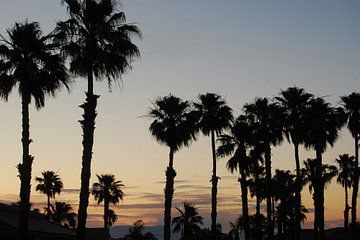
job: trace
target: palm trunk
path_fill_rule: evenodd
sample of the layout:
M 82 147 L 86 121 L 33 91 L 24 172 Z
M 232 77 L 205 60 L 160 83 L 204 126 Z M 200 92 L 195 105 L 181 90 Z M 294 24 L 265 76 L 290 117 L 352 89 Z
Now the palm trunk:
M 166 177 L 165 196 L 165 200 L 164 209 L 165 207 L 164 214 L 164 240 L 170 240 L 171 234 L 171 213 L 172 201 L 174 190 L 174 179 L 176 175 L 176 171 L 173 168 L 173 164 L 174 152 L 172 148 L 170 149 L 169 158 L 169 165 L 166 171 Z
M 109 199 L 106 197 L 104 200 L 104 226 L 105 232 L 108 228 L 109 216 Z
M 324 233 L 324 182 L 322 174 L 322 153 L 319 149 L 321 148 L 317 147 L 316 150 L 317 168 L 316 166 L 317 172 L 317 185 L 316 183 L 317 193 L 316 204 L 315 208 L 317 208 L 317 220 L 318 234 L 318 238 L 319 240 L 323 240 L 325 236 Z
M 246 175 L 243 169 L 242 171 L 239 165 L 240 172 L 240 176 L 239 180 L 241 188 L 242 207 L 242 215 L 244 222 L 244 228 L 245 240 L 249 240 L 250 239 L 250 235 L 249 216 L 248 204 L 247 193 L 247 186 Z
M 348 188 L 346 180 L 345 181 L 345 202 L 344 219 L 344 228 L 346 232 L 348 230 L 348 226 L 349 212 L 348 195 Z
M 267 230 L 267 234 L 269 239 L 272 240 L 274 236 L 274 228 L 272 216 L 272 206 L 271 187 L 271 178 L 272 180 L 271 171 L 271 149 L 269 144 L 266 145 L 265 156 L 265 161 L 266 181 L 266 193 L 267 213 L 267 217 L 268 221 Z
M 29 153 L 29 146 L 31 142 L 30 135 L 29 115 L 29 111 L 30 95 L 24 93 L 22 96 L 22 147 L 23 149 L 22 164 L 19 164 L 19 172 L 21 184 L 20 189 L 20 209 L 18 227 L 19 232 L 19 236 L 21 240 L 26 240 L 28 232 L 28 226 L 30 207 L 30 202 L 31 180 L 31 176 L 33 157 Z
M 353 239 L 356 239 L 356 225 L 357 213 L 356 215 L 357 207 L 357 199 L 359 184 L 359 171 L 357 171 L 355 172 L 353 189 L 352 198 L 351 218 L 351 227 L 352 231 Z M 356 166 L 359 167 L 359 144 L 358 146 L 359 138 L 359 133 L 355 133 L 355 138 L 354 136 L 355 142 L 355 156 Z
M 300 240 L 301 238 L 301 185 L 300 166 L 299 147 L 299 143 L 294 143 L 295 160 L 296 164 L 296 173 L 295 188 L 296 186 L 295 195 L 295 202 L 296 200 L 295 207 L 295 218 L 294 225 L 295 225 L 293 229 L 295 230 L 294 232 L 295 238 L 293 239 Z
M 314 190 L 313 194 L 314 214 L 314 228 L 313 232 L 314 236 L 313 238 L 314 240 L 318 240 L 318 210 L 317 203 L 318 205 L 317 194 L 317 189 L 316 191 L 317 187 L 317 183 L 314 183 Z
M 86 102 L 79 107 L 84 109 L 83 120 L 79 121 L 83 130 L 83 139 L 82 143 L 83 147 L 82 161 L 81 178 L 80 200 L 78 213 L 78 217 L 77 240 L 84 240 L 85 238 L 86 223 L 88 202 L 89 202 L 89 183 L 91 175 L 91 166 L 92 154 L 94 135 L 96 112 L 97 99 L 99 96 L 93 94 L 93 76 L 91 68 L 88 73 L 88 91 L 86 94 Z
M 211 208 L 212 206 L 211 215 L 211 239 L 214 240 L 216 239 L 216 234 L 217 214 L 217 187 L 218 179 L 216 171 L 217 170 L 216 166 L 216 162 L 215 143 L 215 132 L 211 130 L 211 136 L 212 156 L 212 162 L 213 166 L 211 182 L 212 184 L 212 192 L 211 190 L 212 195 Z
M 50 210 L 50 195 L 47 195 L 47 217 L 50 222 L 51 211 Z

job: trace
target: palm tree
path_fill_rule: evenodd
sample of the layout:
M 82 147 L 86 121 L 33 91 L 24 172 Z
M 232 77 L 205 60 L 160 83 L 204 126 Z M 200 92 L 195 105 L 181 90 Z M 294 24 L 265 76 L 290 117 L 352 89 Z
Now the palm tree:
M 57 202 L 56 200 L 55 205 L 55 207 L 51 205 L 52 212 L 51 216 L 51 220 L 54 222 L 68 227 L 75 228 L 76 224 L 76 213 L 72 212 L 73 209 L 70 204 L 68 204 L 64 202 Z
M 319 228 L 321 223 L 319 223 L 324 216 L 324 214 L 319 212 L 324 210 L 319 207 L 319 198 L 324 198 L 324 188 L 330 183 L 331 179 L 337 175 L 337 169 L 334 165 L 321 164 L 320 169 L 319 169 L 318 159 L 307 159 L 304 163 L 304 167 L 302 170 L 302 174 L 304 177 L 304 184 L 308 184 L 310 193 L 314 192 L 313 193 L 313 198 L 315 210 L 314 215 L 314 239 L 324 239 Z M 321 206 L 324 207 L 324 205 Z
M 211 180 L 212 186 L 211 194 L 212 192 L 211 213 L 211 235 L 212 239 L 215 239 L 217 219 L 217 189 L 218 179 L 216 165 L 216 155 L 215 138 L 215 134 L 218 136 L 225 130 L 230 128 L 233 120 L 232 110 L 227 104 L 225 100 L 219 95 L 213 93 L 199 94 L 198 101 L 194 103 L 195 109 L 199 114 L 200 118 L 199 123 L 199 127 L 202 133 L 206 136 L 210 135 L 211 139 L 212 159 L 212 176 Z
M 342 104 L 344 108 L 345 112 L 347 116 L 347 126 L 350 132 L 354 139 L 355 147 L 355 169 L 359 167 L 359 150 L 360 128 L 360 93 L 354 92 L 349 95 L 341 97 Z M 359 177 L 360 171 L 355 171 L 352 197 L 351 216 L 351 225 L 354 236 L 355 230 L 357 215 L 356 216 L 357 210 L 357 198 L 359 186 Z
M 32 140 L 30 137 L 29 112 L 29 106 L 33 97 L 36 109 L 44 108 L 46 95 L 55 96 L 56 91 L 64 84 L 67 88 L 68 79 L 66 70 L 63 59 L 55 51 L 58 45 L 50 43 L 50 36 L 43 36 L 38 23 L 34 22 L 25 22 L 23 23 L 15 23 L 14 27 L 6 31 L 10 38 L 8 40 L 0 34 L 0 41 L 4 43 L 0 45 L 0 97 L 7 100 L 9 95 L 13 88 L 17 85 L 21 97 L 22 111 L 22 163 L 18 165 L 20 181 L 21 181 L 20 192 L 21 204 L 20 202 L 19 234 L 21 239 L 25 239 L 27 234 L 28 226 L 28 220 L 30 208 L 29 203 L 30 199 L 32 162 L 34 158 L 30 153 L 29 147 Z
M 123 199 L 124 194 L 121 188 L 125 187 L 123 186 L 125 185 L 120 182 L 122 181 L 116 181 L 115 176 L 112 174 L 103 174 L 101 175 L 96 175 L 98 179 L 98 182 L 94 183 L 92 187 L 92 194 L 97 202 L 99 204 L 103 202 L 104 202 L 104 229 L 108 229 L 109 225 L 109 218 L 110 220 L 109 213 L 110 215 L 109 208 L 109 203 L 116 204 L 121 200 Z
M 341 154 L 336 160 L 336 161 L 338 165 L 339 173 L 337 178 L 337 182 L 343 186 L 345 190 L 345 199 L 344 220 L 344 228 L 347 232 L 348 227 L 348 223 L 350 206 L 349 207 L 348 200 L 348 188 L 349 188 L 353 185 L 354 179 L 354 169 L 356 169 L 356 165 L 355 158 L 354 156 L 350 156 L 347 154 Z
M 247 240 L 250 239 L 250 230 L 248 218 L 249 217 L 248 200 L 247 194 L 248 192 L 248 183 L 247 176 L 249 175 L 251 162 L 252 158 L 247 155 L 247 151 L 251 147 L 253 143 L 252 138 L 253 134 L 253 130 L 246 120 L 246 116 L 240 115 L 236 120 L 232 127 L 231 126 L 230 134 L 222 134 L 218 140 L 222 144 L 218 147 L 217 154 L 223 157 L 227 156 L 232 155 L 230 159 L 228 160 L 227 165 L 228 170 L 232 173 L 238 170 L 240 175 L 238 180 L 240 184 L 242 203 L 242 216 L 244 224 L 245 239 Z
M 265 158 L 266 196 L 267 212 L 268 228 L 267 233 L 269 238 L 272 239 L 274 235 L 274 226 L 272 218 L 272 214 L 271 179 L 271 145 L 275 146 L 281 143 L 283 139 L 283 116 L 284 114 L 282 108 L 276 103 L 269 103 L 268 98 L 257 98 L 254 103 L 248 104 L 244 106 L 245 113 L 249 120 L 249 124 L 256 129 L 254 135 L 259 145 L 261 145 L 264 150 L 265 154 Z
M 181 232 L 182 238 L 180 238 L 185 240 L 188 239 L 196 233 L 200 231 L 201 229 L 200 225 L 203 225 L 202 217 L 198 214 L 198 209 L 194 206 L 195 205 L 185 201 L 184 203 L 183 201 L 183 209 L 181 209 L 176 207 L 176 209 L 179 213 L 180 215 L 176 217 L 173 218 L 172 222 L 173 228 L 173 232 L 178 233 L 176 232 Z
M 296 167 L 296 189 L 295 193 L 296 207 L 295 209 L 296 239 L 301 239 L 301 222 L 300 218 L 301 214 L 301 188 L 300 173 L 301 165 L 300 167 L 299 145 L 304 143 L 306 131 L 307 129 L 305 119 L 306 113 L 309 106 L 309 102 L 313 97 L 313 95 L 306 92 L 303 88 L 293 87 L 289 87 L 289 88 L 280 92 L 280 96 L 275 98 L 279 102 L 285 113 L 284 119 L 285 127 L 285 134 L 288 140 L 291 141 L 294 146 L 295 159 Z
M 53 198 L 55 199 L 55 194 L 60 194 L 62 189 L 63 189 L 63 184 L 58 174 L 57 174 L 53 171 L 43 171 L 42 173 L 42 177 L 36 177 L 35 179 L 38 183 L 36 187 L 36 191 L 38 191 L 46 195 L 47 197 L 47 213 L 49 220 L 50 218 L 50 213 L 51 215 L 50 208 L 50 199 Z
M 315 98 L 311 100 L 306 120 L 309 127 L 306 138 L 305 147 L 314 149 L 316 153 L 316 157 L 317 161 L 314 163 L 318 164 L 315 168 L 318 172 L 316 176 L 321 176 L 322 162 L 322 154 L 325 152 L 328 145 L 333 146 L 338 138 L 341 127 L 344 125 L 345 121 L 344 113 L 341 108 L 334 108 L 322 98 Z M 315 215 L 317 224 L 314 231 L 316 236 L 315 239 L 316 240 L 318 236 L 320 240 L 324 240 L 324 185 L 320 179 L 314 183 L 314 191 L 317 192 L 315 203 L 316 201 L 315 207 L 317 215 Z
M 171 95 L 159 98 L 153 103 L 153 106 L 148 113 L 148 117 L 154 119 L 149 128 L 151 134 L 159 143 L 169 147 L 169 163 L 166 172 L 166 176 L 164 212 L 164 240 L 170 240 L 171 230 L 171 208 L 174 189 L 174 179 L 176 175 L 176 172 L 173 167 L 174 161 L 174 154 L 184 146 L 189 146 L 192 140 L 195 139 L 196 127 L 197 118 L 195 112 L 191 110 L 189 102 L 183 100 L 170 94 Z
M 229 238 L 233 240 L 240 240 L 240 234 L 238 233 L 242 232 L 243 228 L 243 220 L 242 215 L 235 220 L 235 222 L 229 222 L 230 230 L 228 234 Z
M 79 240 L 85 238 L 85 230 L 89 192 L 93 146 L 97 100 L 99 96 L 94 94 L 93 84 L 94 80 L 100 80 L 107 79 L 109 87 L 115 82 L 119 81 L 124 73 L 132 69 L 131 64 L 133 60 L 139 56 L 139 51 L 136 45 L 132 43 L 131 38 L 134 36 L 141 37 L 140 31 L 136 26 L 127 24 L 124 12 L 118 11 L 116 7 L 119 1 L 107 0 L 62 0 L 62 4 L 66 3 L 68 8 L 70 19 L 58 22 L 57 26 L 53 34 L 59 42 L 63 44 L 62 53 L 70 58 L 70 71 L 76 75 L 87 78 L 87 90 L 85 103 L 80 106 L 84 111 L 83 118 L 80 122 L 83 132 L 83 142 L 80 199 L 78 214 L 79 219 L 78 223 L 77 236 Z

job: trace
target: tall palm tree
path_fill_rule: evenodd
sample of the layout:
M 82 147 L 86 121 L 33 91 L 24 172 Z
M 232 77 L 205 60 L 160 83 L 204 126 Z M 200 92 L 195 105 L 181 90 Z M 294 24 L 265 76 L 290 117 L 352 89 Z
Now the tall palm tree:
M 349 95 L 341 97 L 341 101 L 347 116 L 347 126 L 351 134 L 354 139 L 355 147 L 355 156 L 356 168 L 359 168 L 359 150 L 360 128 L 360 92 L 354 92 Z M 357 215 L 357 200 L 359 185 L 359 179 L 360 171 L 355 171 L 353 190 L 352 196 L 351 217 L 351 226 L 353 231 L 353 235 L 355 234 L 355 230 Z
M 9 95 L 13 88 L 17 85 L 21 97 L 22 113 L 22 162 L 19 166 L 19 174 L 21 182 L 20 193 L 20 205 L 19 234 L 21 239 L 25 239 L 27 234 L 28 226 L 28 220 L 30 208 L 29 202 L 30 198 L 32 162 L 34 158 L 30 153 L 30 144 L 32 141 L 30 137 L 29 108 L 32 98 L 34 99 L 36 109 L 44 108 L 46 95 L 54 96 L 56 92 L 63 84 L 67 87 L 68 79 L 66 69 L 64 65 L 64 60 L 56 53 L 57 45 L 50 43 L 50 36 L 44 36 L 38 23 L 34 22 L 25 22 L 23 23 L 15 23 L 14 27 L 6 31 L 10 39 L 7 39 L 0 34 L 0 41 L 4 43 L 0 45 L 0 97 L 7 100 Z
M 259 145 L 261 145 L 264 150 L 265 160 L 266 194 L 267 214 L 268 226 L 267 233 L 269 238 L 273 240 L 274 232 L 274 225 L 272 217 L 271 177 L 271 146 L 275 146 L 281 143 L 283 139 L 283 109 L 276 103 L 270 103 L 267 98 L 258 98 L 252 103 L 244 105 L 245 115 L 248 117 L 250 125 L 256 129 L 254 135 Z
M 349 213 L 350 207 L 348 203 L 348 188 L 349 188 L 353 185 L 355 172 L 354 169 L 356 169 L 356 165 L 355 158 L 354 156 L 350 156 L 347 154 L 342 154 L 335 160 L 339 167 L 338 166 L 339 171 L 337 179 L 337 182 L 343 186 L 345 191 L 345 199 L 344 220 L 344 229 L 346 230 L 348 229 L 348 225 Z
M 242 218 L 244 225 L 245 240 L 250 240 L 250 228 L 248 218 L 249 218 L 248 199 L 247 195 L 248 191 L 248 183 L 247 176 L 249 175 L 251 162 L 252 158 L 247 156 L 247 152 L 253 143 L 253 130 L 246 120 L 246 116 L 240 115 L 236 120 L 231 129 L 229 134 L 220 135 L 219 139 L 218 139 L 221 144 L 217 150 L 217 154 L 223 157 L 227 156 L 232 155 L 230 159 L 228 160 L 227 165 L 228 170 L 232 173 L 238 171 L 240 175 L 238 180 L 240 184 L 242 203 Z
M 211 180 L 212 186 L 211 194 L 212 192 L 211 211 L 211 235 L 212 239 L 215 239 L 217 219 L 217 188 L 218 180 L 216 164 L 216 154 L 215 137 L 221 134 L 226 129 L 230 128 L 232 121 L 233 121 L 232 110 L 227 104 L 225 100 L 221 96 L 214 93 L 199 94 L 198 101 L 194 103 L 195 109 L 199 113 L 200 117 L 199 123 L 199 127 L 202 133 L 206 136 L 210 135 L 211 139 L 212 159 L 212 176 Z
M 123 199 L 124 194 L 122 190 L 124 186 L 121 182 L 116 180 L 114 175 L 112 174 L 103 174 L 101 175 L 96 175 L 98 179 L 98 182 L 94 183 L 92 187 L 92 193 L 94 197 L 98 204 L 104 202 L 104 229 L 108 229 L 109 225 L 109 203 L 116 204 L 121 200 Z
M 295 199 L 296 203 L 295 214 L 296 233 L 295 235 L 296 239 L 301 239 L 301 193 L 300 168 L 301 170 L 300 162 L 299 149 L 299 145 L 304 143 L 307 128 L 305 118 L 307 110 L 309 106 L 310 101 L 313 97 L 313 95 L 306 92 L 303 88 L 293 87 L 289 87 L 289 88 L 280 92 L 280 96 L 275 98 L 279 102 L 285 113 L 284 119 L 285 127 L 285 134 L 288 140 L 291 141 L 294 147 L 294 152 L 296 167 L 296 184 Z
M 42 173 L 42 177 L 36 177 L 35 179 L 38 183 L 36 187 L 36 191 L 38 191 L 46 195 L 47 197 L 47 214 L 49 219 L 51 214 L 50 209 L 50 199 L 53 198 L 55 199 L 55 194 L 60 194 L 62 189 L 63 189 L 63 183 L 60 178 L 58 174 L 57 174 L 53 171 L 43 171 Z
M 302 170 L 302 174 L 304 177 L 304 184 L 308 184 L 310 193 L 314 192 L 313 193 L 313 198 L 315 210 L 314 215 L 314 239 L 325 239 L 321 236 L 321 232 L 319 229 L 321 218 L 325 216 L 319 212 L 324 210 L 319 207 L 319 198 L 324 198 L 324 192 L 323 190 L 337 174 L 337 169 L 334 165 L 321 164 L 319 168 L 318 159 L 307 159 L 304 163 L 304 167 Z M 324 207 L 324 205 L 321 206 Z
M 59 21 L 53 34 L 59 42 L 63 44 L 62 53 L 70 58 L 70 71 L 76 75 L 87 78 L 87 89 L 85 102 L 80 106 L 84 111 L 83 118 L 80 122 L 83 132 L 83 142 L 80 199 L 78 214 L 78 221 L 77 238 L 83 240 L 85 237 L 85 229 L 87 214 L 87 209 L 89 198 L 89 189 L 91 170 L 91 165 L 95 124 L 97 100 L 99 96 L 94 94 L 93 84 L 94 80 L 100 80 L 107 79 L 109 87 L 115 82 L 119 81 L 124 73 L 132 69 L 131 64 L 133 60 L 139 56 L 139 51 L 136 45 L 132 43 L 131 38 L 134 36 L 141 37 L 140 29 L 133 25 L 126 24 L 125 14 L 117 10 L 118 0 L 62 0 L 62 4 L 66 3 L 70 18 L 66 21 Z
M 197 208 L 194 206 L 195 205 L 185 201 L 184 203 L 183 201 L 183 209 L 178 208 L 176 207 L 177 210 L 180 215 L 172 219 L 173 231 L 173 232 L 178 233 L 176 232 L 181 232 L 182 238 L 180 238 L 185 240 L 188 239 L 201 230 L 200 224 L 201 225 L 203 225 L 202 217 L 199 214 Z
M 322 155 L 326 150 L 328 145 L 333 146 L 338 138 L 341 127 L 345 124 L 345 115 L 341 108 L 337 108 L 333 107 L 322 98 L 315 98 L 311 100 L 306 121 L 308 122 L 309 130 L 306 137 L 305 147 L 314 149 L 316 153 L 316 169 L 318 172 L 316 176 L 321 176 L 322 162 Z M 317 215 L 315 216 L 317 225 L 315 227 L 315 240 L 319 239 L 324 240 L 324 185 L 319 178 L 314 185 L 314 191 L 317 192 L 315 202 L 316 202 L 315 207 Z
M 170 94 L 171 95 L 159 98 L 153 103 L 153 107 L 149 110 L 148 117 L 154 119 L 149 128 L 151 135 L 161 144 L 166 145 L 169 149 L 169 163 L 166 172 L 166 176 L 164 212 L 164 240 L 170 240 L 171 230 L 171 208 L 174 189 L 174 179 L 176 175 L 176 172 L 173 167 L 174 161 L 174 154 L 184 146 L 189 146 L 192 140 L 195 139 L 197 117 L 196 119 L 196 113 L 191 110 L 189 102 L 183 100 Z

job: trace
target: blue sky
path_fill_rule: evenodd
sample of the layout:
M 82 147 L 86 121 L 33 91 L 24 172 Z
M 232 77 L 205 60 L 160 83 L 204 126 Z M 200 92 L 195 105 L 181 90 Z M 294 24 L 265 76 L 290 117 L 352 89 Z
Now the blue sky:
M 146 114 L 154 98 L 171 93 L 192 101 L 200 93 L 215 92 L 224 96 L 236 114 L 240 114 L 243 104 L 251 101 L 256 97 L 273 97 L 282 89 L 295 85 L 337 104 L 340 96 L 360 89 L 360 1 L 325 0 L 315 1 L 305 0 L 239 1 L 187 0 L 179 1 L 151 0 L 124 0 L 120 8 L 125 11 L 128 21 L 139 26 L 144 36 L 142 40 L 134 39 L 141 51 L 141 59 L 133 64 L 133 71 L 123 76 L 123 81 L 110 92 L 105 81 L 97 83 L 95 92 L 100 94 L 94 150 L 93 174 L 91 182 L 95 181 L 95 173 L 113 173 L 129 187 L 124 192 L 130 194 L 119 207 L 120 214 L 124 215 L 119 224 L 128 223 L 126 217 L 132 220 L 141 215 L 141 209 L 136 212 L 127 210 L 126 205 L 150 203 L 143 193 L 152 193 L 161 197 L 163 189 L 164 172 L 167 162 L 168 150 L 163 146 L 158 145 L 148 132 L 150 120 L 141 116 Z M 39 176 L 42 170 L 50 169 L 57 171 L 63 179 L 66 188 L 75 189 L 79 188 L 81 153 L 81 131 L 78 121 L 82 113 L 78 107 L 84 100 L 85 80 L 77 78 L 69 95 L 65 90 L 57 95 L 57 99 L 48 99 L 45 109 L 31 111 L 31 136 L 34 140 L 30 152 L 35 156 L 33 176 Z M 183 191 L 179 181 L 174 202 L 179 203 L 185 199 L 192 199 L 201 206 L 204 217 L 209 218 L 208 206 L 210 191 L 203 190 L 210 187 L 210 139 L 200 136 L 198 140 L 190 147 L 179 152 L 175 157 L 175 167 L 178 173 L 177 180 L 189 181 L 187 191 Z M 4 137 L 0 139 L 1 151 L 0 181 L 9 184 L 1 184 L 0 199 L 10 199 L 17 195 L 19 183 L 15 167 L 21 158 L 20 125 L 20 100 L 15 90 L 7 103 L 1 101 L 2 116 L 0 120 L 0 131 Z M 39 21 L 45 33 L 52 30 L 57 20 L 66 18 L 65 7 L 60 5 L 60 1 L 36 0 L 13 0 L 0 2 L 0 33 L 5 35 L 5 29 L 12 26 L 15 21 Z M 223 199 L 235 199 L 239 188 L 235 178 L 226 178 L 230 175 L 225 168 L 226 159 L 220 159 L 219 164 L 219 174 L 223 177 L 219 191 Z M 294 169 L 292 147 L 285 143 L 280 147 L 273 150 L 274 168 Z M 336 146 L 324 155 L 325 162 L 332 163 L 337 155 L 344 152 L 353 152 L 352 140 L 345 128 Z M 327 207 L 334 214 L 328 221 L 342 218 L 342 189 L 333 183 L 327 191 L 332 201 Z M 153 224 L 162 223 L 162 209 L 157 209 L 155 213 L 150 211 L 148 220 Z M 77 194 L 66 192 L 59 198 L 77 203 Z M 219 216 L 225 224 L 231 219 L 225 206 Z M 304 193 L 307 207 L 311 208 L 311 199 L 305 188 Z M 302 158 L 315 156 L 313 152 L 302 150 Z M 234 202 L 232 212 L 239 208 L 240 202 Z M 158 197 L 155 204 L 162 205 L 162 198 Z M 33 190 L 35 200 L 43 201 Z M 201 197 L 193 195 L 201 192 Z

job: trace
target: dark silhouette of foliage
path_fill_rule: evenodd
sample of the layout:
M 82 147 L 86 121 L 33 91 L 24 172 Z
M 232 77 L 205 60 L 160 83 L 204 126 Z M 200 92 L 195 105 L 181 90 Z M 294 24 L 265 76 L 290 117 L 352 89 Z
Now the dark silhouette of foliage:
M 359 150 L 360 128 L 360 92 L 354 92 L 349 95 L 341 97 L 341 102 L 343 106 L 347 119 L 347 126 L 350 132 L 354 139 L 355 151 L 355 157 L 356 167 L 357 171 L 355 171 L 353 191 L 352 195 L 351 216 L 351 225 L 353 237 L 354 240 L 356 238 L 355 234 L 356 228 L 355 230 L 357 215 L 357 203 L 359 184 L 359 177 L 360 173 L 359 168 Z
M 183 204 L 183 209 L 181 209 L 177 207 L 176 208 L 180 215 L 172 219 L 173 231 L 174 232 L 176 233 L 181 232 L 182 238 L 180 238 L 184 240 L 188 239 L 193 236 L 202 229 L 199 225 L 203 225 L 202 217 L 198 214 L 197 208 L 192 204 L 188 202 L 185 201 Z
M 345 115 L 342 109 L 333 107 L 322 98 L 315 98 L 311 100 L 306 121 L 308 123 L 309 129 L 306 136 L 305 147 L 314 149 L 316 153 L 316 157 L 317 161 L 315 163 L 319 165 L 315 169 L 318 171 L 316 176 L 321 176 L 322 162 L 322 154 L 325 152 L 328 145 L 333 146 L 338 138 L 340 129 L 345 124 Z M 316 212 L 315 210 L 316 225 L 314 231 L 314 240 L 324 240 L 324 185 L 319 178 L 314 183 L 314 191 L 316 192 L 315 205 Z
M 116 181 L 115 176 L 112 174 L 103 174 L 101 175 L 96 175 L 98 179 L 98 182 L 94 183 L 92 187 L 92 193 L 94 197 L 98 204 L 104 202 L 104 229 L 108 229 L 109 225 L 109 220 L 113 220 L 110 217 L 109 207 L 109 203 L 116 204 L 121 200 L 123 199 L 124 194 L 122 190 L 124 186 L 121 182 L 122 181 Z
M 118 217 L 114 210 L 110 209 L 108 211 L 108 218 L 107 222 L 109 227 L 113 226 L 116 221 L 117 223 Z
M 211 229 L 212 239 L 215 240 L 216 227 L 217 221 L 217 186 L 219 178 L 217 175 L 216 162 L 215 134 L 218 136 L 225 130 L 230 128 L 233 120 L 232 110 L 227 104 L 225 100 L 219 95 L 212 93 L 208 93 L 204 94 L 199 94 L 198 101 L 193 104 L 200 117 L 199 124 L 199 128 L 202 133 L 206 136 L 210 135 L 211 139 L 212 157 L 212 166 L 213 166 L 211 182 L 212 183 L 212 187 L 211 194 L 212 198 L 211 207 L 212 205 L 211 214 Z
M 265 98 L 258 98 L 253 102 L 255 103 L 245 104 L 244 108 L 245 114 L 247 117 L 250 125 L 255 129 L 254 135 L 256 138 L 258 144 L 261 145 L 264 152 L 265 158 L 265 171 L 266 183 L 265 181 L 266 193 L 267 216 L 268 224 L 268 229 L 267 233 L 269 238 L 272 239 L 274 235 L 274 225 L 272 217 L 272 212 L 271 185 L 271 145 L 275 146 L 279 144 L 283 139 L 283 124 L 284 114 L 283 110 L 279 105 L 275 103 L 271 103 Z
M 68 8 L 69 20 L 58 22 L 55 31 L 53 33 L 58 42 L 62 43 L 62 53 L 70 59 L 70 71 L 76 75 L 86 77 L 88 83 L 85 102 L 80 106 L 84 111 L 83 118 L 80 122 L 83 132 L 83 148 L 81 178 L 80 201 L 78 215 L 78 223 L 77 236 L 79 240 L 84 240 L 88 201 L 89 197 L 89 185 L 93 143 L 95 124 L 97 100 L 99 96 L 94 94 L 93 84 L 94 80 L 101 80 L 106 78 L 109 86 L 114 82 L 118 82 L 124 73 L 132 69 L 131 64 L 135 58 L 139 57 L 139 51 L 136 45 L 132 43 L 131 38 L 134 36 L 141 37 L 140 30 L 135 26 L 130 24 L 126 24 L 125 14 L 117 9 L 119 1 L 107 0 L 62 0 L 62 4 L 66 3 Z
M 145 225 L 143 221 L 141 220 L 139 220 L 135 222 L 132 227 L 129 228 L 129 234 L 125 236 L 126 239 L 131 240 L 157 240 L 157 239 L 154 234 L 153 234 L 150 232 L 143 234 L 143 232 Z
M 170 240 L 171 230 L 171 208 L 174 189 L 174 180 L 176 173 L 173 167 L 174 153 L 184 146 L 189 146 L 192 140 L 195 139 L 197 117 L 195 112 L 191 110 L 189 102 L 183 100 L 170 94 L 171 95 L 159 98 L 153 103 L 153 107 L 148 111 L 148 117 L 154 119 L 149 128 L 151 135 L 161 144 L 163 144 L 169 147 L 169 163 L 166 172 L 166 178 L 164 212 L 164 240 Z
M 22 113 L 22 162 L 19 169 L 19 174 L 21 183 L 20 190 L 20 215 L 18 228 L 20 239 L 27 239 L 28 221 L 30 207 L 29 203 L 30 197 L 30 193 L 32 164 L 34 157 L 30 155 L 30 127 L 29 106 L 33 98 L 37 110 L 45 106 L 45 95 L 55 96 L 56 91 L 63 85 L 67 86 L 68 80 L 66 70 L 63 59 L 55 51 L 58 46 L 51 43 L 49 36 L 44 36 L 40 29 L 39 24 L 35 22 L 25 22 L 23 23 L 15 23 L 14 27 L 7 30 L 9 40 L 0 35 L 1 41 L 4 43 L 0 45 L 0 97 L 7 100 L 9 95 L 13 88 L 18 85 L 18 91 L 21 97 Z
M 354 185 L 354 181 L 356 165 L 355 158 L 354 156 L 350 156 L 347 154 L 342 154 L 335 160 L 339 167 L 338 166 L 339 174 L 338 172 L 337 182 L 343 186 L 345 191 L 345 199 L 344 220 L 344 229 L 347 230 L 349 221 L 348 222 L 349 217 L 349 213 L 350 207 L 348 203 L 348 188 L 350 188 Z
M 55 194 L 60 194 L 62 189 L 63 189 L 63 184 L 58 174 L 57 174 L 53 171 L 43 171 L 42 173 L 42 177 L 36 177 L 35 179 L 38 183 L 36 187 L 36 191 L 38 191 L 46 195 L 47 197 L 47 215 L 50 220 L 50 213 L 51 215 L 50 206 L 50 199 L 53 198 L 55 199 Z
M 289 88 L 280 92 L 280 96 L 275 98 L 283 109 L 285 114 L 284 116 L 285 130 L 285 135 L 289 141 L 291 141 L 294 146 L 294 152 L 296 167 L 296 186 L 295 199 L 296 203 L 295 226 L 296 227 L 294 236 L 297 240 L 301 239 L 301 193 L 300 168 L 301 170 L 300 162 L 299 149 L 299 145 L 304 143 L 307 129 L 307 125 L 305 120 L 310 101 L 313 97 L 313 95 L 306 92 L 303 88 L 293 87 L 289 87 Z
M 68 204 L 64 202 L 59 202 L 55 201 L 55 206 L 52 205 L 50 206 L 51 210 L 51 220 L 54 222 L 68 227 L 74 229 L 76 228 L 77 220 L 77 214 L 72 211 L 73 209 L 70 204 Z

